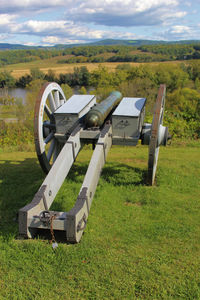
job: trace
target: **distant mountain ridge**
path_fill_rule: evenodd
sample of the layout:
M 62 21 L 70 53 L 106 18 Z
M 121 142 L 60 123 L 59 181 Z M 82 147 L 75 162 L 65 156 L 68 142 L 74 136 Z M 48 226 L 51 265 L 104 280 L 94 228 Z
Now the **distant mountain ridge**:
M 172 41 L 152 40 L 122 40 L 108 39 L 104 39 L 106 40 L 102 40 L 90 43 L 78 44 L 58 44 L 54 46 L 29 46 L 21 44 L 0 43 L 0 50 L 13 50 L 34 49 L 62 49 L 74 47 L 89 46 L 105 46 L 114 45 L 137 46 L 147 45 L 164 44 L 193 44 L 200 43 L 200 40 L 190 40 Z
M 173 41 L 153 40 L 122 40 L 108 39 L 104 39 L 106 40 L 102 40 L 90 43 L 80 44 L 69 44 L 71 45 L 59 44 L 52 47 L 57 49 L 62 48 L 76 47 L 85 46 L 103 46 L 116 45 L 135 46 L 137 47 L 145 45 L 165 44 L 193 44 L 200 43 L 200 40 L 189 40 Z
M 14 44 L 4 43 L 0 43 L 0 50 L 17 50 L 30 49 L 34 49 L 41 48 L 41 46 L 28 46 L 20 44 Z

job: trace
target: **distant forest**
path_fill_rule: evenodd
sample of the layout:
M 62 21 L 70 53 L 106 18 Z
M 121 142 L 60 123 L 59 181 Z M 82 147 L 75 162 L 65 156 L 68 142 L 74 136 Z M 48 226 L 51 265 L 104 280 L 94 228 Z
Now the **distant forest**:
M 55 49 L 49 48 L 41 49 L 7 50 L 0 50 L 0 67 L 10 64 L 14 64 L 46 59 L 54 57 L 58 57 L 57 63 L 84 63 L 88 62 L 92 63 L 109 62 L 157 62 L 166 61 L 183 60 L 200 59 L 200 43 L 193 44 L 164 44 L 140 46 L 139 47 L 133 46 L 118 45 L 100 46 L 82 46 L 63 49 Z

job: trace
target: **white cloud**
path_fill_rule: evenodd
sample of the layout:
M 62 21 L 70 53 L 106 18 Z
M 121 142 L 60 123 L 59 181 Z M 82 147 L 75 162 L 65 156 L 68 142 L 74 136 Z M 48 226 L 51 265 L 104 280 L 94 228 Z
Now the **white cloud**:
M 156 37 L 159 39 L 163 39 L 163 38 L 167 40 L 185 40 L 200 39 L 200 35 L 199 28 L 198 28 L 195 26 L 177 25 L 173 25 L 175 26 L 172 26 L 167 30 L 161 34 Z
M 2 13 L 5 12 L 13 13 L 21 11 L 34 11 L 47 10 L 53 7 L 67 6 L 74 2 L 71 0 L 42 0 L 44 1 L 38 0 L 25 0 L 21 1 L 17 0 L 1 0 L 0 3 L 0 10 Z
M 172 26 L 171 31 L 171 33 L 176 34 L 184 33 L 189 32 L 191 32 L 191 28 L 189 26 L 177 25 L 176 26 Z
M 87 39 L 95 39 L 102 38 L 104 31 L 98 30 L 91 30 L 87 27 L 74 24 L 72 21 L 62 21 L 64 20 L 56 21 L 41 21 L 29 20 L 29 21 L 21 23 L 21 24 L 11 26 L 11 32 L 14 33 L 33 34 L 42 36 L 45 35 L 49 36 L 50 32 L 51 36 L 55 36 L 59 37 L 60 36 L 75 37 L 75 40 L 78 36 L 79 37 Z
M 74 43 L 81 42 L 89 40 L 93 40 L 107 38 L 126 38 L 130 39 L 132 38 L 136 38 L 135 34 L 127 32 L 120 32 L 116 31 L 112 32 L 105 30 L 98 30 L 90 29 L 86 26 L 77 25 L 70 21 L 38 21 L 31 20 L 26 22 L 16 25 L 11 26 L 11 32 L 13 33 L 30 34 L 34 34 L 40 36 L 46 36 L 43 38 L 43 42 L 51 44 L 60 43 L 65 43 L 66 41 L 70 43 Z
M 19 40 L 18 44 L 22 44 L 26 46 L 38 46 L 38 43 L 30 42 L 23 43 L 20 41 Z
M 57 44 L 78 44 L 83 43 L 86 41 L 84 40 L 73 39 L 65 38 L 61 38 L 60 36 L 60 38 L 56 36 L 46 36 L 46 37 L 42 39 L 43 44 L 47 46 L 49 46 Z
M 7 34 L 0 34 L 0 40 L 1 42 L 8 39 L 9 37 L 9 35 Z
M 74 6 L 70 8 L 66 15 L 72 19 L 76 21 L 88 23 L 90 22 L 96 24 L 111 26 L 125 26 L 150 25 L 161 24 L 165 21 L 172 18 L 180 18 L 187 14 L 178 8 L 179 0 L 134 0 L 136 1 L 128 0 L 104 0 L 99 1 L 89 0 L 84 1 L 78 0 L 74 0 Z
M 6 35 L 10 34 L 12 30 L 12 26 L 16 25 L 16 21 L 15 20 L 17 16 L 15 15 L 4 14 L 0 14 L 0 33 L 2 33 L 4 37 L 5 33 Z M 2 41 L 2 38 L 1 39 Z
M 65 28 L 70 25 L 65 21 L 43 21 L 29 20 L 29 21 L 22 23 L 15 29 L 13 28 L 14 31 L 21 29 L 22 33 L 23 32 L 31 33 L 30 32 L 37 34 L 38 33 L 46 33 L 54 31 L 54 32 L 58 31 L 61 32 L 65 31 Z
M 14 15 L 4 14 L 0 14 L 0 26 L 10 25 L 9 24 L 17 17 Z
M 62 11 L 66 13 L 67 20 L 73 20 L 77 22 L 91 23 L 110 26 L 124 26 L 151 25 L 160 24 L 168 19 L 176 17 L 176 18 L 180 18 L 186 14 L 178 6 L 180 0 L 127 0 L 84 0 L 86 1 L 78 0 L 25 0 L 21 1 L 17 0 L 0 0 L 0 11 L 2 12 L 16 13 L 24 11 L 31 13 L 33 11 L 38 12 L 60 8 L 62 7 Z
M 46 36 L 46 37 L 42 39 L 43 43 L 47 44 L 48 45 L 56 44 L 60 44 L 60 40 L 62 39 L 60 39 L 56 36 Z
M 87 12 L 92 13 L 90 12 L 99 13 L 106 13 L 118 15 L 126 15 L 144 12 L 150 9 L 154 9 L 158 7 L 168 7 L 177 6 L 179 2 L 177 1 L 179 0 L 142 0 L 144 1 L 138 0 L 133 1 L 131 0 L 98 0 L 100 1 L 87 0 L 83 1 L 79 0 L 75 0 L 74 2 L 75 6 L 70 10 L 75 13 L 83 13 Z

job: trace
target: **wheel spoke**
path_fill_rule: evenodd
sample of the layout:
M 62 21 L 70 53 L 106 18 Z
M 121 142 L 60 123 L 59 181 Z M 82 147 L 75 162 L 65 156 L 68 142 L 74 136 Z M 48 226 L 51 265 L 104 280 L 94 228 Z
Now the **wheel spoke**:
M 43 123 L 43 127 L 48 128 L 50 128 L 50 123 L 51 125 L 50 121 L 44 121 Z
M 45 138 L 44 143 L 47 144 L 54 138 L 54 133 L 53 132 L 49 132 L 51 133 Z
M 54 96 L 56 108 L 60 107 L 61 103 L 60 105 L 59 92 L 60 91 L 55 91 Z
M 53 163 L 54 163 L 60 153 L 62 149 L 62 144 L 60 144 L 57 140 L 56 142 L 56 147 L 53 158 Z
M 54 93 L 50 92 L 49 97 L 48 95 L 50 106 L 50 107 L 53 113 L 56 109 L 55 101 L 53 95 L 53 94 Z
M 160 119 L 160 123 L 162 126 L 164 114 L 164 107 L 162 107 L 161 115 Z
M 50 161 L 53 153 L 55 149 L 56 143 L 55 137 L 54 139 L 53 139 L 48 151 L 47 156 L 48 161 Z
M 58 151 L 59 145 L 57 141 L 56 140 L 55 150 L 53 156 L 53 163 L 54 163 L 58 155 Z
M 66 102 L 65 101 L 64 99 L 60 99 L 60 105 L 62 105 Z
M 51 128 L 51 122 L 47 120 L 46 119 L 43 123 L 43 128 L 49 128 L 47 129 Z
M 52 116 L 52 112 L 46 103 L 44 109 L 45 112 L 49 118 L 50 120 Z
M 54 124 L 49 121 L 44 121 L 43 123 L 43 127 L 46 128 L 50 129 L 51 130 L 55 130 L 56 127 L 55 124 Z

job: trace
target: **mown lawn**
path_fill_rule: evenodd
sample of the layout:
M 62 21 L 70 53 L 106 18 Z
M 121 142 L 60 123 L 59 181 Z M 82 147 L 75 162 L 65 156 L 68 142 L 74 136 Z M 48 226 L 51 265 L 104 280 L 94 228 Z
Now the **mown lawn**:
M 199 186 L 200 178 L 200 142 L 186 146 L 171 146 L 161 149 L 157 177 L 157 185 L 153 187 L 144 185 L 146 175 L 147 157 L 147 147 L 142 146 L 134 147 L 113 147 L 109 155 L 100 180 L 92 205 L 87 227 L 80 243 L 72 245 L 64 243 L 60 243 L 55 253 L 47 240 L 40 238 L 33 240 L 18 240 L 18 226 L 15 220 L 18 209 L 29 203 L 42 182 L 44 176 L 38 164 L 35 153 L 25 152 L 9 152 L 1 151 L 0 156 L 0 299 L 200 299 L 200 190 Z M 55 210 L 68 210 L 72 206 L 78 194 L 87 166 L 91 152 L 88 148 L 82 151 L 53 205 Z

